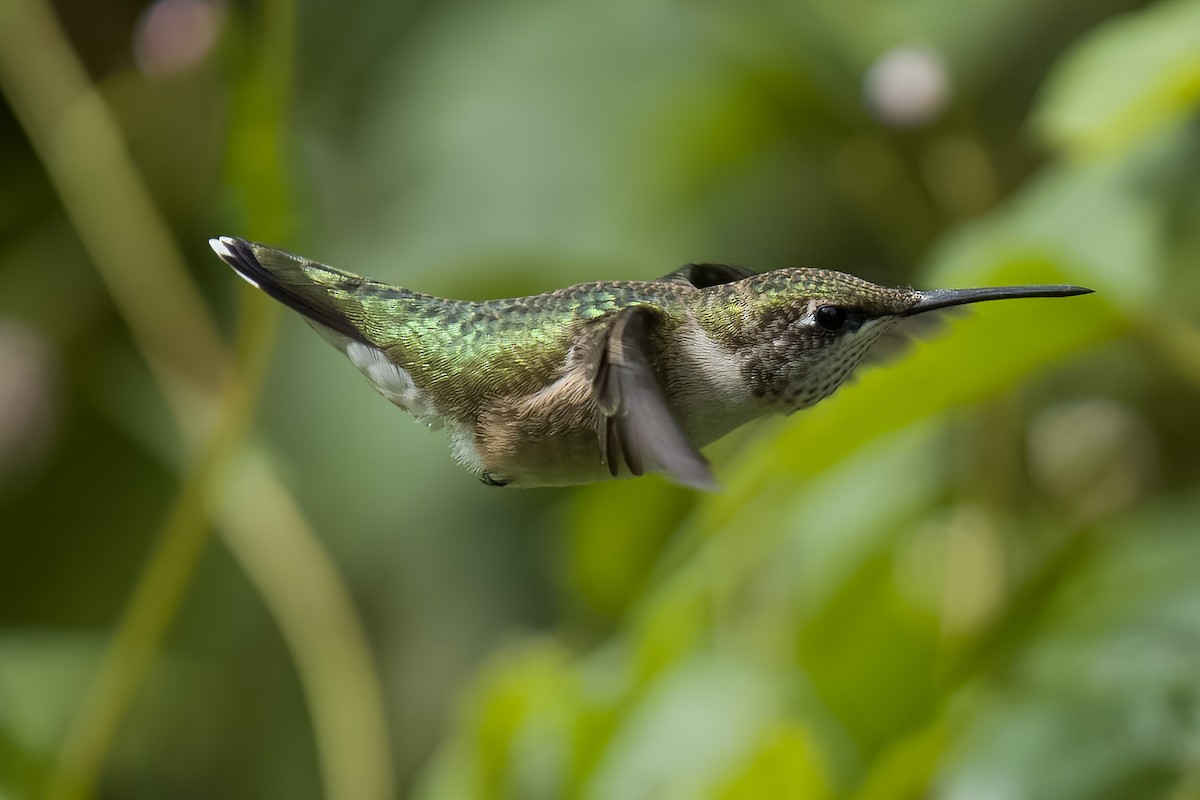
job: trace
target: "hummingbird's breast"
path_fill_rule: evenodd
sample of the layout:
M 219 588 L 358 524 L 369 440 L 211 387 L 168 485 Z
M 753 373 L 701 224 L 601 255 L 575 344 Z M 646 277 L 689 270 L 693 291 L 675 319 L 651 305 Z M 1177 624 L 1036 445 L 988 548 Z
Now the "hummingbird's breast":
M 661 374 L 668 401 L 689 439 L 697 447 L 702 447 L 768 411 L 766 404 L 752 393 L 745 376 L 742 357 L 737 351 L 715 337 L 693 317 L 679 327 L 664 348 L 666 354 Z

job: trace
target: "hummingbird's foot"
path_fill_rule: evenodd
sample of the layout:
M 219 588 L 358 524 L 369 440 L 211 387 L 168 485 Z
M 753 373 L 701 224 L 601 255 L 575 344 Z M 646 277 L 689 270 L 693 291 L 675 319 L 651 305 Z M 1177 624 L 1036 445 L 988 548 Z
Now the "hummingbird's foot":
M 495 475 L 493 473 L 483 472 L 479 478 L 482 483 L 489 486 L 503 487 L 511 483 L 511 478 L 506 478 Z

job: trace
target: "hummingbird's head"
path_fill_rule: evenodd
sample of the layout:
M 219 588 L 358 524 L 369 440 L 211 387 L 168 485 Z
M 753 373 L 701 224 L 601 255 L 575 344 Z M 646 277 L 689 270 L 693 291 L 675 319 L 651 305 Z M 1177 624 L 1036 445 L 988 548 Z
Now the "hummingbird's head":
M 938 329 L 947 309 L 983 301 L 1035 297 L 1061 297 L 1088 293 L 1092 290 L 1076 286 L 1037 285 L 927 291 L 880 286 L 848 274 L 804 268 L 761 274 L 759 324 L 753 355 L 746 362 L 747 377 L 754 393 L 782 405 L 787 413 L 815 404 L 833 393 L 861 364 L 883 362 L 900 354 L 913 340 Z

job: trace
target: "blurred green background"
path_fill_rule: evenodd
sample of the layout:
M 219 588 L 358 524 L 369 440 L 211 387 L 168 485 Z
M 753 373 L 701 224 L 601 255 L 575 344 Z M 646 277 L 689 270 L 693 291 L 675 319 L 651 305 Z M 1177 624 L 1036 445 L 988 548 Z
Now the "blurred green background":
M 220 0 L 0 0 L 0 700 L 0 798 L 925 798 L 969 799 L 1200 798 L 1200 0 L 914 0 L 675 2 Z M 1071 281 L 1097 289 L 1087 298 L 984 306 L 888 369 L 871 371 L 811 412 L 756 423 L 708 449 L 724 491 L 704 497 L 652 477 L 572 490 L 500 491 L 480 485 L 452 463 L 443 440 L 390 406 L 304 324 L 239 282 L 205 245 L 214 234 L 243 235 L 421 291 L 468 298 L 520 295 L 585 280 L 657 277 L 688 261 L 726 261 L 760 269 L 813 264 L 923 287 Z

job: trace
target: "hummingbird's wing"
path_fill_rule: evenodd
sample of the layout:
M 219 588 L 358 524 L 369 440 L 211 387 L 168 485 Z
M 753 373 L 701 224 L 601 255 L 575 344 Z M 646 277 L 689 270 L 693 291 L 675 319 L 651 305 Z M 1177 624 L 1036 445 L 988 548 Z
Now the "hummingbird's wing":
M 756 275 L 755 271 L 745 268 L 731 265 L 717 264 L 688 264 L 662 277 L 660 281 L 682 281 L 700 289 L 733 282 Z
M 708 462 L 688 440 L 667 404 L 655 373 L 650 355 L 653 347 L 650 334 L 661 319 L 661 312 L 650 306 L 633 306 L 614 313 L 596 347 L 592 391 L 602 415 L 598 428 L 601 454 L 612 475 L 618 475 L 622 459 L 632 475 L 641 475 L 647 467 L 660 469 L 681 484 L 701 489 L 713 489 L 715 484 Z

